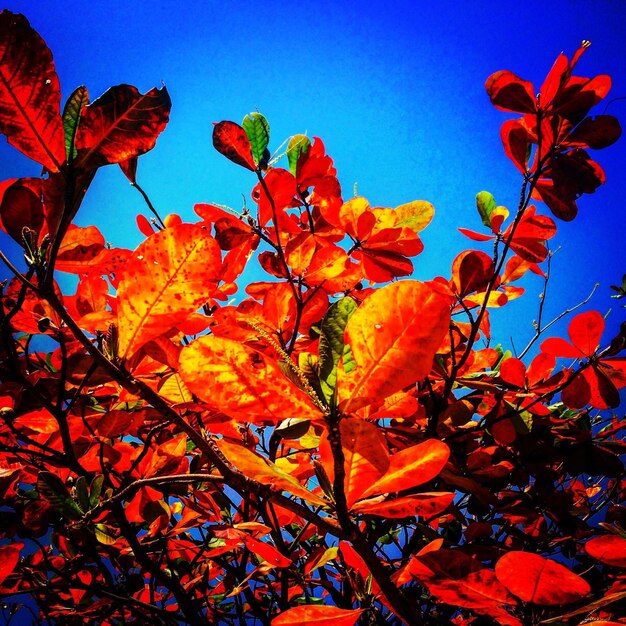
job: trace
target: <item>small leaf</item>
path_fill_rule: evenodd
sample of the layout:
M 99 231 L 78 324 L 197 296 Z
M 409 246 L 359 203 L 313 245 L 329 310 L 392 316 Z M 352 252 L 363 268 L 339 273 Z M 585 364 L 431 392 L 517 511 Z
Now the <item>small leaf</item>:
M 491 216 L 497 205 L 494 196 L 490 193 L 486 191 L 481 191 L 476 196 L 476 206 L 483 223 L 486 227 L 491 228 Z
M 250 143 L 252 154 L 257 167 L 261 163 L 268 145 L 269 144 L 270 132 L 269 124 L 264 116 L 257 112 L 252 112 L 244 118 L 242 126 L 245 131 Z
M 236 123 L 229 121 L 223 121 L 218 123 L 214 126 L 212 138 L 215 149 L 230 160 L 237 164 L 253 171 L 256 169 L 256 164 L 252 153 L 252 149 L 250 141 L 244 129 Z
M 89 499 L 89 505 L 91 509 L 98 505 L 100 501 L 100 497 L 104 481 L 104 475 L 100 474 L 94 477 L 92 481 L 90 486 Z
M 344 334 L 346 325 L 350 317 L 358 307 L 352 298 L 346 297 L 332 304 L 328 309 L 321 323 L 321 330 L 319 351 L 320 359 L 320 382 L 322 391 L 327 401 L 331 402 L 334 395 L 337 377 L 337 369 L 339 361 L 344 354 Z
M 42 471 L 38 473 L 37 486 L 38 491 L 41 497 L 48 501 L 55 510 L 68 519 L 77 520 L 82 517 L 83 512 L 71 496 L 63 481 L 57 475 L 47 471 Z
M 518 551 L 512 551 L 503 555 L 496 564 L 495 569 L 496 577 L 508 590 L 523 601 L 545 606 L 566 604 L 578 601 L 590 593 L 590 586 L 585 580 L 561 564 L 533 553 Z
M 271 621 L 271 626 L 303 626 L 304 624 L 314 626 L 353 626 L 364 611 L 360 609 L 356 610 L 347 610 L 325 605 L 306 605 L 289 609 L 276 617 Z
M 83 108 L 89 104 L 89 95 L 86 86 L 77 87 L 66 102 L 62 116 L 65 138 L 66 158 L 69 164 L 74 160 L 78 153 L 75 145 L 75 139 L 81 115 Z
M 292 136 L 288 144 L 286 153 L 288 158 L 289 168 L 293 176 L 297 176 L 297 165 L 301 154 L 308 152 L 311 142 L 307 136 L 302 134 L 297 134 Z

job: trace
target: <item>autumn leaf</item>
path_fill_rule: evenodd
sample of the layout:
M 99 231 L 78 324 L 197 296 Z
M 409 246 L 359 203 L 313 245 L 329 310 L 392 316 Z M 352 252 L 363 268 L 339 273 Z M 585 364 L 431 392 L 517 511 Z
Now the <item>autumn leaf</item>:
M 352 610 L 340 609 L 332 606 L 318 605 L 305 605 L 289 609 L 273 619 L 271 623 L 272 626 L 302 626 L 302 624 L 324 626 L 353 626 L 364 611 L 360 609 Z
M 12 542 L 12 543 L 4 545 L 0 547 L 0 585 L 5 581 L 8 576 L 12 573 L 19 561 L 20 553 L 25 544 L 21 542 Z
M 235 123 L 230 121 L 222 121 L 214 125 L 212 140 L 215 148 L 219 152 L 235 163 L 253 171 L 257 168 L 252 152 L 252 147 L 246 131 L 242 127 Z
M 181 224 L 155 233 L 139 246 L 125 266 L 117 292 L 119 333 L 119 353 L 121 357 L 128 357 L 146 342 L 175 326 L 209 300 L 212 288 L 221 270 L 221 254 L 217 242 L 200 226 L 189 224 Z
M 8 142 L 28 157 L 39 163 L 52 172 L 58 172 L 65 159 L 64 131 L 60 113 L 60 88 L 51 53 L 43 40 L 32 28 L 24 16 L 4 10 L 0 13 L 0 132 L 6 135 Z
M 518 551 L 510 551 L 502 556 L 495 565 L 496 578 L 511 592 L 523 601 L 545 606 L 565 604 L 576 602 L 590 593 L 590 585 L 582 578 L 563 565 L 554 561 L 533 553 Z
M 86 170 L 108 164 L 123 162 L 145 153 L 153 148 L 159 135 L 165 127 L 169 119 L 171 100 L 165 87 L 158 89 L 154 88 L 145 94 L 140 94 L 136 87 L 123 84 L 111 88 L 91 104 L 82 108 L 75 143 L 79 153 L 75 165 Z
M 626 568 L 626 539 L 620 536 L 612 535 L 606 535 L 593 538 L 585 544 L 585 550 L 589 555 L 605 564 L 616 567 Z
M 430 372 L 434 355 L 449 325 L 450 311 L 449 301 L 427 284 L 412 280 L 407 280 L 388 285 L 372 293 L 350 317 L 345 330 L 345 343 L 349 345 L 355 368 L 347 372 L 345 365 L 339 368 L 337 385 L 340 408 L 346 412 L 353 411 L 383 399 L 389 395 L 421 380 Z
M 383 501 L 379 498 L 358 501 L 352 508 L 353 512 L 365 513 L 386 518 L 402 518 L 410 516 L 420 516 L 426 518 L 430 518 L 442 512 L 454 501 L 455 493 L 451 492 L 427 492 Z
M 303 391 L 299 389 L 285 376 L 276 362 L 262 353 L 236 341 L 211 335 L 199 338 L 183 349 L 180 355 L 180 376 L 191 391 L 211 406 L 235 419 L 245 421 L 275 423 L 294 417 L 318 420 L 322 417 L 321 411 L 313 405 L 311 398 Z
M 67 162 L 72 162 L 78 154 L 75 144 L 75 140 L 81 115 L 84 107 L 89 104 L 89 95 L 86 86 L 78 86 L 71 95 L 66 102 L 62 116 L 64 131 L 66 155 Z

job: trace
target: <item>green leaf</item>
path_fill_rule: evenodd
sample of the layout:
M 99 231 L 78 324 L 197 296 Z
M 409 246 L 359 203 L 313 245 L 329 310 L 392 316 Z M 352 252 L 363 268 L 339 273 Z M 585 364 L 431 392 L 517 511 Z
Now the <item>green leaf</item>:
M 78 505 L 72 498 L 63 481 L 57 475 L 47 471 L 42 471 L 38 474 L 37 487 L 40 496 L 49 502 L 53 508 L 59 512 L 64 517 L 73 520 L 77 520 L 82 517 L 83 512 Z
M 310 139 L 305 135 L 301 134 L 297 134 L 292 136 L 288 144 L 286 154 L 287 154 L 290 172 L 295 176 L 297 175 L 297 165 L 300 155 L 307 152 L 311 144 Z
M 491 227 L 491 216 L 497 205 L 494 196 L 490 193 L 486 191 L 480 191 L 476 197 L 476 205 L 482 221 L 485 226 L 489 228 Z
M 111 545 L 115 544 L 116 540 L 110 533 L 106 525 L 100 523 L 94 524 L 94 533 L 97 541 L 105 545 Z
M 62 118 L 65 135 L 65 140 L 66 157 L 69 163 L 77 156 L 77 150 L 75 146 L 75 139 L 82 109 L 89 104 L 89 95 L 86 86 L 77 87 L 66 102 L 63 113 Z
M 75 485 L 75 491 L 77 500 L 80 507 L 83 511 L 89 510 L 89 499 L 86 479 L 83 475 L 77 478 Z
M 346 297 L 332 304 L 322 320 L 319 352 L 320 356 L 320 364 L 319 373 L 321 388 L 325 398 L 329 402 L 333 399 L 337 378 L 337 368 L 341 357 L 345 355 L 351 357 L 351 352 L 347 353 L 344 341 L 344 331 L 349 318 L 358 307 L 352 298 Z M 346 365 L 344 356 L 344 369 Z
M 89 505 L 89 509 L 96 507 L 100 501 L 100 497 L 104 480 L 104 475 L 98 475 L 93 478 L 90 486 Z
M 266 149 L 269 143 L 270 133 L 269 124 L 264 116 L 257 112 L 252 112 L 244 118 L 242 125 L 250 142 L 252 154 L 257 167 L 262 160 Z

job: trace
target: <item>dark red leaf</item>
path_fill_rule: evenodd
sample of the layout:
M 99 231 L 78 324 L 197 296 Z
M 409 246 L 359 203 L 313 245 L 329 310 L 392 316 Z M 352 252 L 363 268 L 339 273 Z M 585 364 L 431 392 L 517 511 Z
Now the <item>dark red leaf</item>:
M 536 109 L 536 105 L 533 87 L 532 83 L 523 80 L 511 72 L 506 70 L 502 70 L 491 75 L 486 82 L 486 90 L 493 104 L 497 107 L 503 110 L 524 113 L 533 113 Z
M 21 245 L 22 241 L 22 232 L 24 228 L 29 228 L 39 234 L 44 223 L 44 214 L 41 196 L 35 190 L 38 185 L 41 190 L 41 179 L 18 179 L 5 189 L 3 194 L 0 188 L 0 215 L 2 227 L 11 237 Z
M 213 131 L 213 144 L 216 150 L 235 163 L 253 171 L 257 168 L 252 154 L 250 142 L 244 129 L 236 123 L 229 121 L 223 121 L 215 124 Z
M 587 147 L 594 149 L 601 149 L 613 144 L 621 135 L 622 130 L 619 122 L 615 117 L 608 115 L 600 115 L 594 118 L 590 117 L 585 118 L 574 130 L 568 137 L 567 142 L 568 146 L 584 148 Z

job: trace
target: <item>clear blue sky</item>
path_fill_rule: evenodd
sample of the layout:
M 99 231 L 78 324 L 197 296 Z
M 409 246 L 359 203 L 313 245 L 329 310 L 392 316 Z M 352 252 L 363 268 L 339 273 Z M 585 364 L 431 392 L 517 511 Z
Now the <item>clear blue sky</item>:
M 449 275 L 451 261 L 463 248 L 478 247 L 455 231 L 457 226 L 481 230 L 474 204 L 475 193 L 486 188 L 513 210 L 519 194 L 520 176 L 502 152 L 498 128 L 507 115 L 491 107 L 483 86 L 488 74 L 507 68 L 539 84 L 561 50 L 571 55 L 584 38 L 593 42 L 576 69 L 584 75 L 611 74 L 614 80 L 609 99 L 626 97 L 626 3 L 621 0 L 588 1 L 398 2 L 244 2 L 234 1 L 160 2 L 75 2 L 7 0 L 4 7 L 25 14 L 53 51 L 65 98 L 77 85 L 86 84 L 93 100 L 111 85 L 129 82 L 144 91 L 165 81 L 173 101 L 171 120 L 153 152 L 140 159 L 138 179 L 163 215 L 174 211 L 193 221 L 193 203 L 214 202 L 241 208 L 241 193 L 249 197 L 254 177 L 217 154 L 211 146 L 211 122 L 229 119 L 239 122 L 249 111 L 260 110 L 271 123 L 273 151 L 289 135 L 302 132 L 321 137 L 335 162 L 346 199 L 352 195 L 353 185 L 374 205 L 392 206 L 415 199 L 428 199 L 436 206 L 435 220 L 422 236 L 427 249 L 415 261 L 417 278 Z M 552 247 L 563 247 L 554 260 L 553 278 L 547 308 L 548 317 L 586 297 L 596 280 L 602 284 L 590 306 L 603 312 L 613 305 L 610 327 L 616 329 L 625 312 L 611 296 L 609 285 L 619 283 L 626 268 L 624 237 L 626 193 L 626 138 L 595 155 L 607 174 L 607 185 L 579 202 L 579 217 L 570 224 L 561 223 Z M 141 241 L 133 218 L 146 207 L 115 165 L 99 171 L 76 222 L 98 224 L 109 242 L 133 248 Z M 528 280 L 529 296 L 491 316 L 502 342 L 512 334 L 520 346 L 530 337 L 540 280 Z M 0 170 L 4 178 L 37 174 L 39 169 L 0 139 Z M 626 125 L 626 100 L 617 100 L 607 109 Z M 0 234 L 3 249 L 10 249 L 6 236 Z

